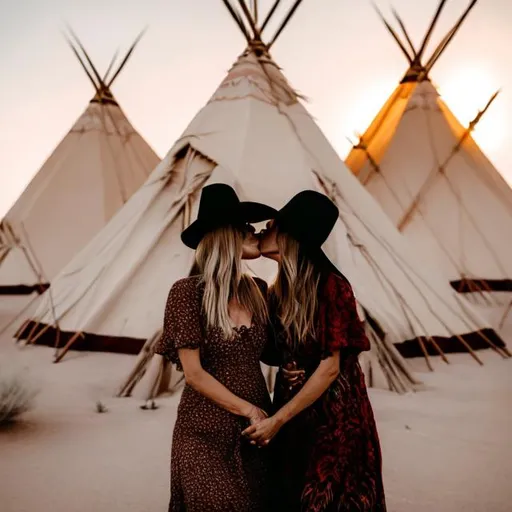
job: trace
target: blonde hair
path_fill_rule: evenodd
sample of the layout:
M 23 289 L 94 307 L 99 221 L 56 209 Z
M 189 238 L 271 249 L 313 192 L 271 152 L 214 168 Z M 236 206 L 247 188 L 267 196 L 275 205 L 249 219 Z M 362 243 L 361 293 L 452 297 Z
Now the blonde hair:
M 205 287 L 202 303 L 203 310 L 206 316 L 208 327 L 219 327 L 228 339 L 232 339 L 235 335 L 235 329 L 232 324 L 229 314 L 229 301 L 233 299 L 243 308 L 252 313 L 252 322 L 266 322 L 268 317 L 266 300 L 253 278 L 242 273 L 242 257 L 244 234 L 235 228 L 229 226 L 219 228 L 205 235 L 199 244 L 196 251 L 196 261 L 202 276 Z
M 284 331 L 286 340 L 289 344 L 302 343 L 311 337 L 315 337 L 315 318 L 318 304 L 317 291 L 320 278 L 320 272 L 311 260 L 305 257 L 301 252 L 298 241 L 285 234 L 278 233 L 277 242 L 281 258 L 277 275 L 273 287 L 277 309 L 277 314 Z

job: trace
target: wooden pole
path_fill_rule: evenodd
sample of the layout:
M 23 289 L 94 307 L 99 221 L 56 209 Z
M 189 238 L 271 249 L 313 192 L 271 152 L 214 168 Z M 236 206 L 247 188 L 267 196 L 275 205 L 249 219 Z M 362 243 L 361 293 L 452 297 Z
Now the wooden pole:
M 222 0 L 224 4 L 241 30 L 247 41 L 249 45 L 250 44 L 252 39 L 247 29 L 238 13 L 235 10 L 231 4 L 229 0 Z
M 100 94 L 101 80 L 97 84 L 90 72 L 87 68 L 83 60 L 78 51 L 68 36 L 64 32 L 63 35 L 75 55 L 80 63 L 83 69 L 93 86 L 96 92 L 96 94 Z
M 428 72 L 432 68 L 435 63 L 439 58 L 447 47 L 451 42 L 453 38 L 458 31 L 462 25 L 466 17 L 476 4 L 478 0 L 472 0 L 468 6 L 454 26 L 436 49 L 434 53 L 435 57 L 429 59 L 428 64 Z
M 245 0 L 238 0 L 238 1 L 247 20 L 253 32 L 254 38 L 257 40 L 261 40 L 261 37 L 259 29 L 257 27 L 252 15 L 251 15 L 250 11 L 245 2 Z
M 507 318 L 509 314 L 512 310 L 512 300 L 511 300 L 504 313 L 500 321 L 499 326 L 500 330 L 504 325 Z
M 24 344 L 25 346 L 31 343 L 32 338 L 34 334 L 34 333 L 41 324 L 43 322 L 39 321 L 36 321 L 38 322 L 34 322 L 34 324 L 27 337 Z
M 24 331 L 30 322 L 30 320 L 26 319 L 17 330 L 14 336 L 16 341 L 14 342 L 19 343 L 20 339 L 18 336 Z M 0 332 L 0 336 L 11 327 L 11 326 L 18 318 L 18 316 L 6 325 L 4 327 Z
M 101 85 L 103 85 L 102 79 L 93 63 L 81 42 L 78 37 L 69 25 L 67 27 L 71 35 L 74 39 L 76 43 L 81 50 L 91 69 L 98 82 L 98 85 L 101 89 Z
M 449 361 L 446 356 L 433 337 L 428 337 L 429 342 L 432 343 L 432 344 L 439 354 L 444 362 L 447 364 L 450 364 Z
M 377 14 L 397 44 L 409 63 L 409 65 L 413 65 L 413 59 L 398 35 L 388 22 L 380 10 L 374 2 L 371 2 Z
M 143 377 L 144 373 L 141 374 L 148 363 L 148 359 L 152 357 L 153 346 L 159 338 L 160 331 L 147 339 L 137 357 L 134 367 L 130 372 L 128 376 L 124 381 L 116 395 L 118 397 L 130 395 L 131 391 L 138 381 Z
M 258 9 L 258 0 L 252 0 L 252 4 L 253 16 L 255 24 L 257 25 L 258 23 L 259 14 Z
M 55 355 L 54 362 L 55 363 L 56 363 L 60 362 L 65 355 L 78 338 L 79 337 L 80 337 L 84 338 L 84 334 L 80 331 L 74 334 L 60 352 L 59 354 L 58 350 Z
M 273 45 L 286 26 L 297 9 L 302 2 L 302 0 L 296 0 L 279 27 L 274 35 L 270 41 L 267 45 L 267 48 L 270 49 Z
M 265 18 L 260 28 L 260 34 L 261 34 L 273 16 L 277 8 L 281 1 L 282 0 L 276 0 Z
M 417 53 L 417 57 L 419 61 L 421 61 L 424 53 L 429 41 L 436 24 L 447 0 L 441 0 L 436 11 L 432 20 L 428 28 L 421 45 Z
M 409 46 L 413 57 L 413 61 L 416 57 L 416 51 L 414 46 L 405 26 L 405 24 L 399 15 L 397 11 L 393 8 L 392 7 L 392 12 L 400 27 Z
M 459 335 L 454 336 L 466 347 L 468 351 L 475 360 L 482 366 L 484 365 L 484 364 L 476 354 L 469 344 Z
M 38 339 L 46 332 L 52 327 L 51 324 L 46 324 L 44 328 L 39 331 L 35 337 L 31 340 L 31 344 L 35 344 Z
M 110 88 L 113 83 L 122 71 L 133 52 L 141 39 L 147 30 L 147 26 L 139 33 L 134 42 L 129 49 L 127 53 L 116 71 L 113 76 L 106 85 L 107 88 Z

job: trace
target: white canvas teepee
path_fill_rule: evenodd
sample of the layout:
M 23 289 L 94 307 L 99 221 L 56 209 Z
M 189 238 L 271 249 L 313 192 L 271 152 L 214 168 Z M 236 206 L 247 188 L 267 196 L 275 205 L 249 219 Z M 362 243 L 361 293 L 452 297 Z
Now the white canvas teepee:
M 96 92 L 86 109 L 32 180 L 0 223 L 0 295 L 30 294 L 44 290 L 50 281 L 89 240 L 101 229 L 147 178 L 160 159 L 129 122 L 113 95 L 110 88 L 123 68 L 139 40 L 140 35 L 118 67 L 110 76 L 114 62 L 113 60 L 104 77 L 100 76 L 77 39 L 78 48 L 70 42 L 71 46 L 92 83 Z M 80 48 L 86 60 L 79 55 Z
M 447 283 L 425 265 L 384 214 L 376 202 L 346 167 L 322 133 L 268 53 L 276 37 L 264 45 L 254 18 L 245 12 L 247 27 L 239 14 L 233 14 L 248 42 L 247 50 L 239 57 L 209 101 L 199 112 L 147 181 L 99 234 L 71 262 L 56 278 L 35 316 L 29 318 L 19 335 L 55 339 L 54 320 L 58 320 L 61 348 L 56 359 L 61 358 L 68 348 L 119 350 L 134 353 L 161 328 L 164 305 L 170 286 L 178 279 L 189 274 L 195 254 L 180 242 L 180 233 L 195 217 L 201 189 L 206 183 L 220 182 L 232 184 L 242 199 L 260 201 L 279 208 L 301 189 L 317 189 L 330 196 L 340 209 L 340 219 L 324 249 L 351 281 L 358 299 L 379 326 L 387 341 L 425 353 L 437 353 L 439 347 L 465 350 L 470 343 L 487 345 L 493 341 L 501 343 L 483 320 L 461 301 Z M 250 268 L 266 279 L 276 271 L 272 261 L 258 260 Z M 279 26 L 279 34 L 290 16 Z
M 346 159 L 346 163 L 377 201 L 404 236 L 422 252 L 431 255 L 432 261 L 450 281 L 453 287 L 484 308 L 495 326 L 503 328 L 508 304 L 512 302 L 512 190 L 480 149 L 471 136 L 471 131 L 494 99 L 495 95 L 467 128 L 462 126 L 443 101 L 429 78 L 430 71 L 451 41 L 476 2 L 472 2 L 455 25 L 428 58 L 424 56 L 426 47 L 446 0 L 440 2 L 434 18 L 420 47 L 415 49 L 402 21 L 396 16 L 406 38 L 404 43 L 386 21 L 387 27 L 408 59 L 409 69 L 387 102 Z

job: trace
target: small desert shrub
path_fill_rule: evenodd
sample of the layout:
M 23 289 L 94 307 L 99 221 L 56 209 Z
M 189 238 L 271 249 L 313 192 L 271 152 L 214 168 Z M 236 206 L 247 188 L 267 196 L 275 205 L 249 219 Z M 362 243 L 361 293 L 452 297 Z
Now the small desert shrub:
M 39 391 L 35 387 L 22 372 L 7 372 L 0 368 L 0 426 L 15 421 L 19 416 L 32 408 L 34 404 L 34 400 Z
M 99 413 L 104 413 L 108 412 L 108 408 L 106 406 L 102 401 L 98 400 L 96 403 L 96 412 Z

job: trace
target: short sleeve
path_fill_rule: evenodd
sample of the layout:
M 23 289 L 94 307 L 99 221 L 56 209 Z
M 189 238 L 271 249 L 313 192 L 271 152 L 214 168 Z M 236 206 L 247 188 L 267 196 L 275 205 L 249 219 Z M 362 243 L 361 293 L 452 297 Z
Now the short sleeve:
M 335 274 L 330 274 L 323 286 L 319 303 L 319 338 L 324 356 L 327 357 L 336 351 L 348 351 L 358 353 L 362 351 L 369 350 L 370 346 L 363 324 L 358 315 L 355 297 L 350 283 L 344 278 Z
M 198 278 L 186 278 L 178 281 L 173 285 L 169 293 L 165 309 L 162 336 L 155 349 L 155 353 L 162 355 L 175 364 L 182 370 L 178 355 L 178 350 L 183 348 L 194 349 L 200 348 L 204 337 L 201 316 L 201 297 Z

